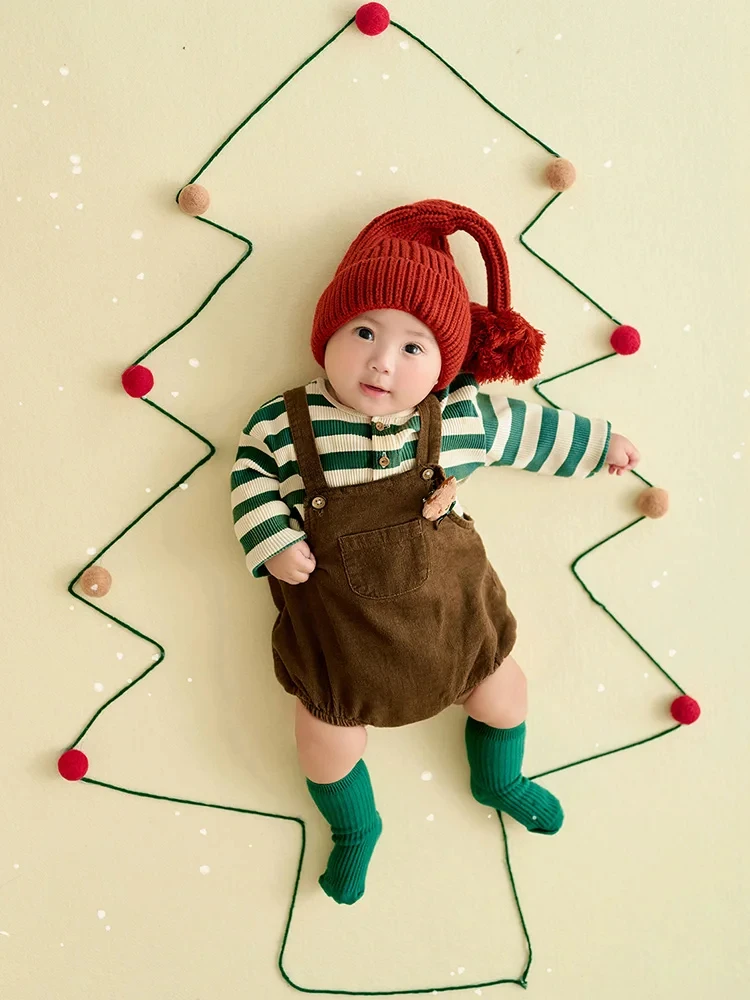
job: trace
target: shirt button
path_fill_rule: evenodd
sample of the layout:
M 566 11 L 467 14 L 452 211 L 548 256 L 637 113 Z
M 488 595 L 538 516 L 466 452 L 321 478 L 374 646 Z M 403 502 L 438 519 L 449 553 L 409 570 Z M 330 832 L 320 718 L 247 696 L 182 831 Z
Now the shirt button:
M 312 506 L 316 509 L 322 509 L 326 504 L 326 498 L 318 496 L 312 500 Z
M 385 424 L 382 422 L 377 422 L 375 426 L 378 431 L 383 431 L 385 428 Z
M 384 455 L 379 459 L 379 463 L 383 468 L 387 467 L 390 463 L 390 459 L 385 455 Z
M 422 478 L 426 480 L 433 478 L 434 474 L 434 470 L 430 468 L 426 468 L 422 474 Z

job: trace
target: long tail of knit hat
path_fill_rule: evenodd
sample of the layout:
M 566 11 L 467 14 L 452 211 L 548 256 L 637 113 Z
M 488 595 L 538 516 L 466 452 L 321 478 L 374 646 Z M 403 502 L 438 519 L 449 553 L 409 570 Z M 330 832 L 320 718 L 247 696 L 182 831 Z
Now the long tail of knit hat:
M 498 234 L 490 222 L 468 207 L 440 199 L 429 199 L 392 209 L 371 221 L 354 240 L 318 302 L 313 322 L 311 345 L 316 361 L 324 367 L 325 346 L 332 335 L 342 326 L 361 313 L 371 309 L 399 309 L 415 316 L 432 330 L 441 350 L 442 366 L 436 389 L 445 388 L 461 371 L 472 373 L 480 384 L 510 378 L 518 384 L 538 375 L 545 336 L 510 307 L 510 283 L 506 255 Z M 471 301 L 448 244 L 447 236 L 460 230 L 469 233 L 479 245 L 486 268 L 488 296 L 487 307 Z

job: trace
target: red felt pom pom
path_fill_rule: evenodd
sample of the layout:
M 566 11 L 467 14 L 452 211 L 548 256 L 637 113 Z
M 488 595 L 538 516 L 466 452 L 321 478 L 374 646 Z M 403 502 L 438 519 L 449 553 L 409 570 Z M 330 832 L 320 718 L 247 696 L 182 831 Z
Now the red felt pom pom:
M 681 695 L 672 702 L 671 709 L 671 713 L 674 719 L 681 724 L 686 725 L 694 723 L 699 717 L 701 713 L 700 707 L 697 701 L 688 695 Z
M 505 379 L 513 379 L 518 385 L 536 376 L 539 372 L 544 341 L 544 335 L 533 327 L 519 314 L 510 308 L 500 309 L 495 313 L 485 306 L 471 302 L 470 306 L 471 314 L 471 334 L 469 346 L 463 365 L 463 370 L 474 375 L 479 383 L 489 382 Z
M 390 14 L 386 7 L 379 3 L 371 2 L 364 5 L 357 10 L 355 17 L 355 21 L 356 25 L 362 33 L 370 36 L 374 36 L 379 34 L 386 30 L 390 22 Z
M 146 395 L 153 388 L 154 382 L 154 377 L 152 372 L 144 366 L 140 365 L 136 365 L 130 367 L 123 372 L 122 377 L 122 384 L 124 389 L 131 397 L 140 398 Z
M 621 355 L 631 355 L 638 351 L 641 344 L 641 340 L 639 332 L 632 326 L 623 325 L 616 328 L 611 336 L 611 345 L 616 352 Z
M 77 749 L 71 749 L 64 752 L 60 757 L 58 761 L 58 770 L 61 776 L 67 780 L 72 781 L 77 781 L 84 777 L 88 769 L 88 760 L 85 754 L 81 751 Z

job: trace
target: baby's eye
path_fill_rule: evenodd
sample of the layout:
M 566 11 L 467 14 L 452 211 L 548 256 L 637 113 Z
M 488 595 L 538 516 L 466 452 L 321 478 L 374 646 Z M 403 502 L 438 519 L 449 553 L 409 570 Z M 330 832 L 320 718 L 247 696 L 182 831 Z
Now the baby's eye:
M 357 330 L 358 335 L 361 335 L 363 331 L 368 334 L 373 334 L 374 337 L 373 331 L 369 328 L 363 327 L 358 327 Z M 363 337 L 362 339 L 367 339 Z
M 422 347 L 415 343 L 407 344 L 405 349 L 407 350 L 412 347 L 416 348 L 416 352 L 408 352 L 413 354 L 413 356 L 417 356 L 418 354 L 423 353 Z

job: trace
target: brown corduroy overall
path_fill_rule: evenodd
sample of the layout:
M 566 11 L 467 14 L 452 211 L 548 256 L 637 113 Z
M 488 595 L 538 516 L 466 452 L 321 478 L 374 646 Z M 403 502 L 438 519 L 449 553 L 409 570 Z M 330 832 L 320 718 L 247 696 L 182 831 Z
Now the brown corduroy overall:
M 513 648 L 517 623 L 506 603 L 506 591 L 490 563 L 472 518 L 451 512 L 437 522 L 422 517 L 423 500 L 447 478 L 439 463 L 442 419 L 439 402 L 432 393 L 419 405 L 420 427 L 415 469 L 366 484 L 332 488 L 327 486 L 315 441 L 304 385 L 283 394 L 305 493 L 304 528 L 317 565 L 307 582 L 291 586 L 269 575 L 269 583 L 278 614 L 271 635 L 277 680 L 315 716 L 333 725 L 397 727 L 432 717 L 465 696 L 500 665 Z

